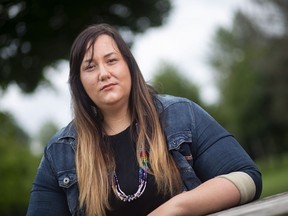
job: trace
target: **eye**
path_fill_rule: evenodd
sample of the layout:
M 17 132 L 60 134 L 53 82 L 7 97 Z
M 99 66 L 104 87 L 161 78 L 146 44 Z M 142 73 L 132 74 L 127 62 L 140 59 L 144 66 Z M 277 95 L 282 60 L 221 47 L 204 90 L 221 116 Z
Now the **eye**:
M 112 59 L 108 59 L 107 63 L 110 65 L 112 65 L 116 63 L 117 61 L 117 59 L 115 58 L 110 58 Z
M 92 71 L 95 67 L 95 65 L 94 64 L 90 64 L 88 65 L 83 69 L 86 71 Z

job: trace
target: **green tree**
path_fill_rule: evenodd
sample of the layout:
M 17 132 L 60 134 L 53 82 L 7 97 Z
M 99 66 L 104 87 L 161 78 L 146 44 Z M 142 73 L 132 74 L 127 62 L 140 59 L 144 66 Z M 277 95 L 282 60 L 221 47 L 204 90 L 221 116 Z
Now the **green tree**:
M 202 103 L 199 96 L 199 87 L 194 84 L 186 77 L 174 66 L 171 64 L 167 64 L 169 63 L 162 62 L 161 65 L 152 80 L 152 84 L 155 89 L 160 93 L 164 94 L 168 94 L 187 98 L 199 104 L 203 104 Z
M 27 0 L 19 0 L 13 1 L 5 0 L 0 2 L 0 89 L 6 89 L 9 84 L 15 82 L 24 92 L 32 92 L 41 81 L 45 81 L 43 74 L 43 68 L 56 62 L 62 59 L 67 59 L 70 47 L 77 34 L 86 26 L 95 23 L 107 22 L 118 27 L 125 37 L 128 42 L 133 42 L 133 33 L 144 32 L 147 28 L 161 25 L 170 10 L 171 5 L 169 0 L 138 0 L 136 1 L 124 0 L 120 2 L 103 0 L 91 1 L 49 0 L 51 1 Z
M 288 82 L 288 75 L 287 71 L 288 61 L 287 47 L 288 43 L 288 30 L 287 26 L 288 10 L 288 6 L 287 1 L 280 0 L 276 1 L 258 1 L 263 5 L 261 13 L 250 14 L 238 11 L 235 15 L 233 25 L 231 29 L 219 28 L 216 34 L 211 62 L 217 72 L 218 83 L 221 92 L 221 96 L 218 109 L 225 125 L 240 141 L 253 157 L 266 157 L 284 151 L 288 151 L 287 147 L 288 121 L 288 94 L 287 90 Z M 278 27 L 278 31 L 271 31 L 270 27 L 266 28 L 269 20 L 269 26 Z M 267 18 L 273 14 L 280 19 L 273 20 Z M 269 5 L 269 14 L 267 14 L 267 5 Z M 277 13 L 281 12 L 281 16 Z
M 31 154 L 29 147 L 29 138 L 25 132 L 20 128 L 17 125 L 12 117 L 7 113 L 0 113 L 1 130 L 0 131 L 0 189 L 1 193 L 0 200 L 0 215 L 4 216 L 17 215 L 25 215 L 28 203 L 31 188 L 31 184 L 34 178 L 39 161 L 40 159 Z

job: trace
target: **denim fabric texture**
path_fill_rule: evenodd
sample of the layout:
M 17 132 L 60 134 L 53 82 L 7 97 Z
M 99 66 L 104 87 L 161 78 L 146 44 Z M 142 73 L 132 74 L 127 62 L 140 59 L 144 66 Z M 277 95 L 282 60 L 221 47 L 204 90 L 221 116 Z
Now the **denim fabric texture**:
M 156 95 L 155 101 L 163 127 L 167 141 L 168 147 L 176 162 L 179 168 L 183 182 L 183 190 L 191 190 L 199 185 L 203 182 L 220 175 L 227 174 L 231 172 L 240 171 L 247 173 L 254 180 L 256 187 L 256 194 L 254 199 L 259 198 L 262 190 L 262 185 L 261 174 L 253 161 L 233 136 L 229 133 L 203 109 L 192 101 L 182 98 L 166 95 Z M 72 122 L 51 138 L 46 147 L 33 184 L 27 215 L 32 216 L 39 215 L 43 216 L 58 215 L 85 215 L 83 210 L 79 208 L 77 178 L 75 164 L 76 138 L 77 134 Z

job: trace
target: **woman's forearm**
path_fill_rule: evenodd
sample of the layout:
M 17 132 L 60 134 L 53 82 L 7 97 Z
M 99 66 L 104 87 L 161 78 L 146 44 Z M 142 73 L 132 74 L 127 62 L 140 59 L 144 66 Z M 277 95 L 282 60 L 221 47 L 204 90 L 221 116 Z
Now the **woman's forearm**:
M 210 213 L 215 212 L 231 207 L 236 206 L 240 201 L 240 193 L 236 186 L 230 181 L 228 179 L 216 177 L 205 182 L 193 190 L 182 193 L 172 198 L 160 206 L 148 215 L 151 216 L 156 216 L 160 215 L 167 216 L 181 216 L 204 215 Z

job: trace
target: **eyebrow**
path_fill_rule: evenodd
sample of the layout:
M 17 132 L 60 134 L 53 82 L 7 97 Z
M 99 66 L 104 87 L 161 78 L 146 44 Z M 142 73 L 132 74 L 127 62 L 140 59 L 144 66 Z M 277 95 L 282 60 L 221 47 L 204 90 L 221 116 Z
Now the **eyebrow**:
M 116 52 L 112 51 L 112 52 L 105 54 L 104 57 L 105 58 L 109 57 L 114 54 L 118 54 Z M 83 61 L 83 63 L 87 63 L 88 61 L 88 63 L 92 62 L 93 58 L 89 58 L 91 59 L 87 59 Z

